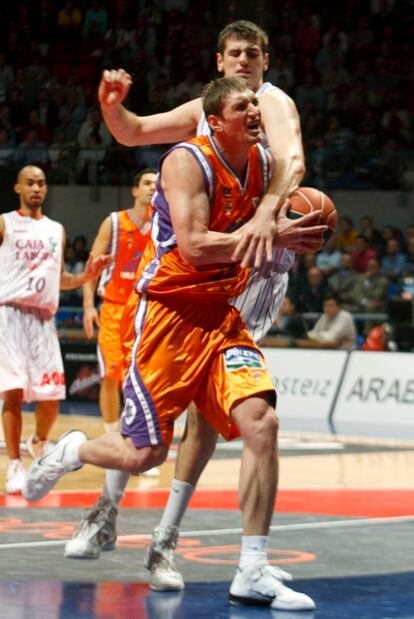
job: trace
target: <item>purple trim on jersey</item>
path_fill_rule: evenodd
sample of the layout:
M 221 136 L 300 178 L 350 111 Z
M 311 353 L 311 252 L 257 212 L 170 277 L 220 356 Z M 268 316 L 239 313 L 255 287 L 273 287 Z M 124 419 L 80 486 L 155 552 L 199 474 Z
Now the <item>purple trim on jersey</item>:
M 152 200 L 152 204 L 154 211 L 152 222 L 152 231 L 151 236 L 156 250 L 156 254 L 152 261 L 146 265 L 136 285 L 136 290 L 141 293 L 145 293 L 158 270 L 162 256 L 176 247 L 176 238 L 172 224 L 171 219 L 169 206 L 161 187 L 161 181 L 160 174 L 158 174 L 156 191 Z M 190 143 L 182 142 L 170 148 L 163 156 L 160 161 L 159 168 L 161 170 L 162 163 L 166 156 L 175 149 L 180 148 L 184 148 L 192 154 L 198 163 L 202 172 L 204 182 L 207 193 L 210 199 L 214 193 L 215 185 L 215 177 L 210 162 L 198 146 Z
M 111 237 L 108 252 L 114 259 L 110 265 L 106 268 L 103 271 L 100 278 L 97 291 L 99 296 L 103 296 L 105 288 L 112 278 L 115 267 L 117 253 L 119 248 L 120 228 L 120 224 L 118 215 L 115 211 L 110 214 L 111 226 Z
M 98 342 L 97 345 L 97 353 L 98 363 L 99 375 L 102 380 L 105 377 L 106 373 L 106 366 L 104 357 L 100 346 Z
M 144 294 L 138 305 L 134 321 L 135 337 L 131 357 L 131 362 L 127 377 L 123 387 L 124 405 L 122 416 L 121 432 L 123 436 L 129 436 L 136 447 L 141 447 L 162 444 L 162 438 L 159 426 L 157 412 L 153 400 L 140 375 L 135 362 L 141 338 L 147 310 L 147 300 Z

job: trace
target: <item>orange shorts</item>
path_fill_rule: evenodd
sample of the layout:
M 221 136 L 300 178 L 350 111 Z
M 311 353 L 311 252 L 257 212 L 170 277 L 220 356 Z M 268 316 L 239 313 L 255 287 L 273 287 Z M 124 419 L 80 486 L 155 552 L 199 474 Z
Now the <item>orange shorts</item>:
M 124 357 L 121 342 L 121 321 L 124 310 L 124 305 L 107 301 L 103 301 L 100 310 L 100 327 L 98 335 L 98 354 L 99 370 L 101 378 L 105 377 L 122 382 L 125 372 Z
M 130 437 L 136 447 L 171 444 L 175 420 L 193 400 L 206 419 L 227 441 L 240 434 L 229 416 L 232 408 L 238 403 L 249 397 L 265 392 L 274 392 L 274 388 L 260 351 L 248 333 L 237 309 L 227 304 L 212 305 L 193 302 L 180 303 L 169 299 L 163 302 L 133 293 L 138 304 L 133 304 L 131 296 L 128 305 L 130 309 L 135 306 L 134 326 L 135 336 L 130 356 L 131 360 L 124 386 L 124 409 L 122 417 L 122 435 Z M 131 341 L 130 332 L 126 323 L 124 332 L 127 340 Z

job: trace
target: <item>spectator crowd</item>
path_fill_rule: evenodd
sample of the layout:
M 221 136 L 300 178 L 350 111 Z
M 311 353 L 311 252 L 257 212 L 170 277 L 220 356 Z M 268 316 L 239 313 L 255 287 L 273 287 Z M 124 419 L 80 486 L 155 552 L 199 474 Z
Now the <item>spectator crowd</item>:
M 134 82 L 127 105 L 141 114 L 161 112 L 199 95 L 202 85 L 215 75 L 215 57 L 216 35 L 225 22 L 244 17 L 242 3 L 221 4 L 216 1 L 164 0 L 88 0 L 66 1 L 46 0 L 36 3 L 21 0 L 1 10 L 0 32 L 3 45 L 0 49 L 0 168 L 17 168 L 31 161 L 47 170 L 50 183 L 129 182 L 128 171 L 156 164 L 162 148 L 125 149 L 114 143 L 103 122 L 96 101 L 96 87 L 103 69 L 122 67 L 132 74 Z M 279 3 L 267 3 L 270 8 L 264 24 L 270 36 L 270 67 L 266 78 L 289 93 L 296 102 L 301 118 L 308 173 L 304 183 L 326 188 L 376 188 L 393 189 L 412 186 L 414 177 L 413 153 L 414 65 L 411 44 L 414 33 L 414 15 L 409 0 L 373 0 L 363 3 L 350 0 L 322 4 L 315 1 L 285 0 Z

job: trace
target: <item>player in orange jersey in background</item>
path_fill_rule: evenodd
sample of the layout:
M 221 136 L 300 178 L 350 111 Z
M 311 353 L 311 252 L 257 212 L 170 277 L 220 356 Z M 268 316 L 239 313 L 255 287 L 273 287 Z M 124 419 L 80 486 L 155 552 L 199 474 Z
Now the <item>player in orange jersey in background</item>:
M 150 225 L 149 221 L 151 200 L 155 189 L 156 171 L 148 168 L 136 175 L 132 189 L 134 204 L 132 208 L 111 213 L 102 223 L 92 246 L 91 255 L 97 255 L 108 251 L 115 260 L 101 275 L 97 289 L 98 295 L 103 300 L 99 312 L 95 306 L 95 292 L 97 285 L 97 280 L 90 281 L 83 286 L 84 329 L 89 340 L 93 337 L 95 324 L 99 329 L 98 340 L 98 358 L 101 381 L 99 400 L 105 431 L 118 430 L 121 404 L 120 399 L 120 387 L 123 377 L 123 355 L 121 347 L 120 328 L 121 319 L 125 304 L 132 290 L 137 269 L 150 235 Z

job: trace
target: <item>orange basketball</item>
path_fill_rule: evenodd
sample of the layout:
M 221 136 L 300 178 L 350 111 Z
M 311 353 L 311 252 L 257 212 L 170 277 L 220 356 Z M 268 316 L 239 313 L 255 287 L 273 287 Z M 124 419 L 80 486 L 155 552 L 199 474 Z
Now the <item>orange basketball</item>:
M 325 243 L 329 239 L 336 230 L 338 217 L 335 205 L 327 195 L 318 189 L 310 187 L 300 187 L 289 196 L 291 204 L 288 213 L 288 217 L 292 219 L 296 219 L 315 210 L 322 210 L 318 222 L 318 223 L 327 225 L 329 227 L 324 236 Z

